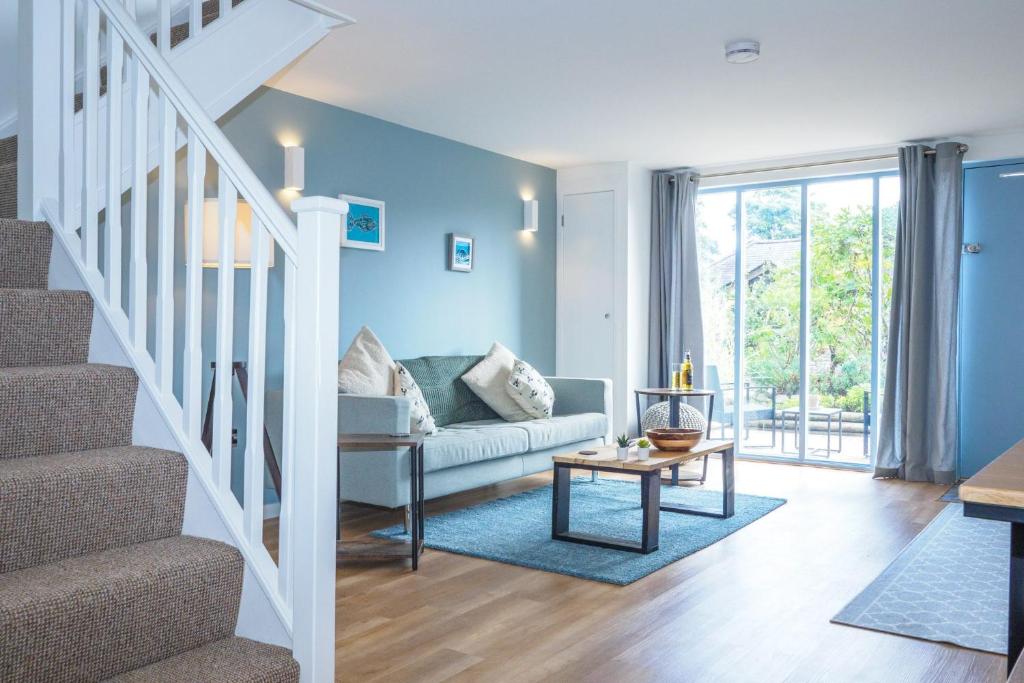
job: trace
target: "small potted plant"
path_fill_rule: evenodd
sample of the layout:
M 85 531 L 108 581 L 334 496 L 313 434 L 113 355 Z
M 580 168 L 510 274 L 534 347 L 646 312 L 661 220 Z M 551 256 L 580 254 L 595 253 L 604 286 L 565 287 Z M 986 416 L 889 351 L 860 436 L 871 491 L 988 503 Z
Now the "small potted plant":
M 636 443 L 638 460 L 645 461 L 649 459 L 651 442 L 646 438 L 640 438 Z
M 617 447 L 617 459 L 620 461 L 624 461 L 628 460 L 630 441 L 626 434 L 624 433 L 616 437 Z

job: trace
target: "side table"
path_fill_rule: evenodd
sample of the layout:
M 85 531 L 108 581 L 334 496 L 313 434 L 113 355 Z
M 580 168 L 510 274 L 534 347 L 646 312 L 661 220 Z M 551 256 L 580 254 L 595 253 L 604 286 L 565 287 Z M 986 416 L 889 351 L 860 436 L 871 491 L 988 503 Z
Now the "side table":
M 402 435 L 370 434 L 339 434 L 337 445 L 339 456 L 345 451 L 377 451 L 394 449 L 399 450 L 409 449 L 410 457 L 410 477 L 411 543 L 397 542 L 346 542 L 341 539 L 340 467 L 337 479 L 337 545 L 336 552 L 338 560 L 347 559 L 394 559 L 411 555 L 412 569 L 417 571 L 419 557 L 423 549 L 424 525 L 424 463 L 424 435 L 417 433 Z
M 634 390 L 638 430 L 642 430 L 641 396 L 667 398 L 669 403 L 669 428 L 679 428 L 679 407 L 682 399 L 692 397 L 703 397 L 707 399 L 708 410 L 706 415 L 707 425 L 706 438 L 711 439 L 712 420 L 714 405 L 714 392 L 707 390 L 690 390 L 666 388 L 643 388 Z M 670 467 L 672 485 L 676 487 L 679 483 L 679 464 Z M 698 481 L 703 484 L 707 475 L 707 457 L 704 457 L 702 474 L 700 478 L 692 481 Z

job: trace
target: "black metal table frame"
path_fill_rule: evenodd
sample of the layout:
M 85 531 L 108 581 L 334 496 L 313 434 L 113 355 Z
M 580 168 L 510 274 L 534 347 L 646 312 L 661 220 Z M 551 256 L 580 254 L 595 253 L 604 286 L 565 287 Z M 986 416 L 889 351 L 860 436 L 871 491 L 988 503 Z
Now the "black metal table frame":
M 638 390 L 634 390 L 638 431 L 642 430 L 641 395 L 648 396 L 648 404 L 652 395 L 658 398 L 668 397 L 669 406 L 669 428 L 679 428 L 679 417 L 678 413 L 682 398 L 697 397 L 707 398 L 708 405 L 706 438 L 711 439 L 712 420 L 714 405 L 714 393 L 688 395 L 671 393 L 667 391 L 663 394 L 644 393 Z M 707 480 L 708 456 L 704 456 L 701 477 L 689 481 L 697 481 L 702 484 Z M 678 486 L 680 481 L 679 474 L 679 465 L 670 467 L 672 486 Z
M 606 548 L 647 554 L 656 551 L 659 545 L 660 511 L 719 518 L 730 518 L 735 514 L 734 451 L 731 447 L 720 451 L 723 471 L 723 497 L 721 509 L 696 507 L 673 504 L 662 504 L 660 500 L 661 474 L 659 469 L 641 472 L 632 472 L 621 468 L 571 463 L 554 463 L 554 481 L 552 493 L 552 539 Z M 591 471 L 636 474 L 640 477 L 642 520 L 641 540 L 636 542 L 597 535 L 569 531 L 571 478 L 571 472 L 573 468 Z
M 826 458 L 830 458 L 831 454 L 832 424 L 833 417 L 838 417 L 838 447 L 836 453 L 841 455 L 842 451 L 843 429 L 843 416 L 841 408 L 836 412 L 825 412 L 814 409 L 808 409 L 806 413 L 809 420 L 812 415 L 822 416 L 826 417 L 827 424 L 826 429 L 827 438 L 826 449 Z M 792 415 L 794 419 L 794 443 L 799 453 L 800 413 L 799 408 L 794 411 L 787 410 L 780 411 L 781 423 L 781 451 L 785 452 L 785 442 L 786 426 L 788 422 L 788 416 Z
M 410 445 L 406 447 L 410 454 L 410 499 L 411 521 L 411 562 L 413 571 L 417 571 L 421 545 L 424 534 L 425 503 L 424 496 L 424 446 L 421 440 L 418 445 Z M 336 540 L 341 541 L 342 510 L 340 484 L 340 467 L 337 468 L 336 485 L 337 504 L 336 509 Z M 343 449 L 339 446 L 338 453 L 360 451 L 368 448 L 348 449 Z M 379 448 L 384 449 L 388 448 L 386 444 L 379 444 Z
M 1024 647 L 1024 509 L 1012 507 L 964 501 L 964 516 L 978 518 L 1009 522 L 1011 534 L 1010 550 L 1008 616 L 1007 655 L 1008 659 L 1006 669 L 1008 678 L 1016 664 Z

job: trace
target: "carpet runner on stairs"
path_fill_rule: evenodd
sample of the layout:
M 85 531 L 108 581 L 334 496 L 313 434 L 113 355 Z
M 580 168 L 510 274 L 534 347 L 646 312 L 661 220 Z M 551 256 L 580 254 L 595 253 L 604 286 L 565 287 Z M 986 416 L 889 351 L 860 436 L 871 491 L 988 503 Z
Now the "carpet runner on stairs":
M 0 436 L 0 681 L 70 682 L 75 681 L 246 681 L 254 683 L 293 683 L 299 680 L 298 664 L 284 648 L 235 637 L 244 568 L 238 549 L 218 541 L 181 535 L 188 471 L 183 454 L 131 444 L 138 380 L 133 368 L 88 363 L 94 304 L 87 292 L 46 290 L 52 237 L 47 224 L 0 219 Z

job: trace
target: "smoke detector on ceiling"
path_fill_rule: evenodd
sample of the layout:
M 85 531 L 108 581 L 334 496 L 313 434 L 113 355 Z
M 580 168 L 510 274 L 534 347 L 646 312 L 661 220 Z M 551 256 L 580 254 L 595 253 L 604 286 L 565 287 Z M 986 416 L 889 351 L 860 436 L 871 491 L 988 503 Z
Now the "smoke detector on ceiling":
M 752 62 L 758 59 L 760 55 L 760 42 L 751 40 L 740 40 L 730 42 L 725 45 L 725 57 L 727 62 L 735 64 L 740 64 Z

